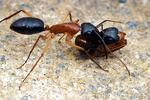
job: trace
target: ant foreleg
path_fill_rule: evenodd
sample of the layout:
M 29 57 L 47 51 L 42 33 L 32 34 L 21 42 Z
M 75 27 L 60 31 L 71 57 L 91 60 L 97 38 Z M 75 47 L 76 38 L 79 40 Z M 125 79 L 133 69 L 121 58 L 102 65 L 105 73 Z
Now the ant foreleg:
M 61 24 L 64 23 L 68 16 L 69 16 L 71 22 L 77 23 L 79 20 L 78 19 L 74 21 L 72 21 L 72 17 L 70 11 L 64 18 L 61 22 Z
M 109 71 L 104 69 L 90 56 L 90 55 L 86 50 L 81 47 L 80 47 L 69 42 L 69 40 L 70 40 L 74 37 L 72 35 L 68 34 L 67 33 L 66 39 L 66 43 L 70 46 L 77 49 L 84 51 L 91 60 L 98 66 L 99 66 L 99 68 L 107 72 Z

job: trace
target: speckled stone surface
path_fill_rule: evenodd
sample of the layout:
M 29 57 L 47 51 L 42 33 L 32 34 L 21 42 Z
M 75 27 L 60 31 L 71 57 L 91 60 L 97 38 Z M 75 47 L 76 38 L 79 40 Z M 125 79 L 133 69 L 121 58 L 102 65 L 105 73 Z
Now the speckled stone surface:
M 120 50 L 115 52 L 114 52 L 127 66 L 131 72 L 131 76 L 129 78 L 127 71 L 123 65 L 115 58 L 113 58 L 111 54 L 108 59 L 102 58 L 95 58 L 96 62 L 98 62 L 104 68 L 109 70 L 109 74 L 101 70 L 90 60 L 88 58 L 80 57 L 76 59 L 80 54 L 78 50 L 70 47 L 68 47 L 63 38 L 61 44 L 58 43 L 58 39 L 62 36 L 60 35 L 53 39 L 47 51 L 34 70 L 24 83 L 20 92 L 18 88 L 21 82 L 27 74 L 40 55 L 47 41 L 40 40 L 38 45 L 37 45 L 28 62 L 22 69 L 17 70 L 23 63 L 37 38 L 38 38 L 39 34 L 30 35 L 22 35 L 12 31 L 9 28 L 10 25 L 15 19 L 26 16 L 25 14 L 21 13 L 7 21 L 0 23 L 0 94 L 0 100 L 51 100 L 71 100 L 69 99 L 76 100 L 123 100 L 150 100 L 150 5 L 150 1 L 148 0 L 77 0 L 9 0 L 0 0 L 0 20 L 15 12 L 21 9 L 25 10 L 34 16 L 39 18 L 43 20 L 45 24 L 50 26 L 61 22 L 61 21 L 68 12 L 71 11 L 73 20 L 80 19 L 79 24 L 86 22 L 90 22 L 95 25 L 96 25 L 106 19 L 123 21 L 125 24 L 112 23 L 108 22 L 104 24 L 104 28 L 111 27 L 113 26 L 126 33 L 126 38 L 128 41 L 128 45 Z M 41 34 L 46 34 L 46 32 L 42 32 Z M 74 39 L 70 42 L 74 43 Z

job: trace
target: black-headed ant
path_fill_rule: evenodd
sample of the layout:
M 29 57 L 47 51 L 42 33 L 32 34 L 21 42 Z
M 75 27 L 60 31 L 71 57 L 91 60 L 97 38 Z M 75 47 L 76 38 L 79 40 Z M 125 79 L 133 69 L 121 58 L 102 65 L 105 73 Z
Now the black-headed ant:
M 114 27 L 110 27 L 103 30 L 103 23 L 107 21 L 112 22 L 122 23 L 123 22 L 109 20 L 105 20 L 99 24 L 96 26 L 95 26 L 90 23 L 82 23 L 81 26 L 81 35 L 78 35 L 75 40 L 75 44 L 85 49 L 90 55 L 95 55 L 96 53 L 96 56 L 104 56 L 105 53 L 106 58 L 108 58 L 108 54 L 109 54 L 122 48 L 127 45 L 127 39 L 126 41 L 125 36 L 126 34 L 124 32 L 118 31 L 118 29 Z M 126 68 L 128 72 L 128 73 L 130 77 L 130 72 L 127 67 L 117 56 L 113 54 L 113 55 L 117 57 Z M 100 27 L 101 25 L 102 30 L 100 33 L 99 30 L 96 28 Z M 102 70 L 107 71 L 109 70 L 105 70 L 101 67 L 100 67 Z M 78 50 L 82 52 L 84 51 Z

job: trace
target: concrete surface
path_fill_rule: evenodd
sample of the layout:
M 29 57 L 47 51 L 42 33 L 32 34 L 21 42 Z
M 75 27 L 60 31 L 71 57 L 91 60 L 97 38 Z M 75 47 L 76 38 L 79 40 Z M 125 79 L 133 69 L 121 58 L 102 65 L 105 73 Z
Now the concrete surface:
M 51 26 L 55 24 L 60 23 L 64 16 L 71 10 L 73 20 L 80 19 L 79 24 L 86 22 L 90 22 L 96 25 L 106 19 L 123 21 L 125 24 L 111 23 L 108 22 L 104 24 L 105 28 L 113 26 L 126 33 L 126 38 L 128 41 L 128 45 L 118 51 L 114 52 L 127 66 L 131 73 L 130 78 L 125 68 L 120 61 L 110 55 L 109 54 L 109 59 L 102 58 L 95 58 L 96 62 L 98 62 L 104 68 L 109 70 L 109 74 L 99 69 L 92 61 L 88 59 L 80 56 L 78 60 L 76 59 L 80 54 L 78 50 L 70 47 L 68 47 L 63 38 L 61 44 L 57 42 L 61 35 L 58 36 L 53 40 L 44 56 L 22 86 L 21 91 L 17 90 L 20 84 L 40 55 L 47 41 L 40 40 L 28 62 L 22 69 L 18 70 L 16 69 L 23 63 L 27 56 L 34 43 L 40 34 L 46 34 L 46 32 L 41 33 L 32 35 L 22 35 L 15 32 L 9 29 L 10 24 L 16 19 L 27 15 L 21 13 L 7 21 L 0 23 L 0 66 L 1 64 L 0 73 L 0 100 L 49 100 L 96 100 L 150 100 L 150 53 L 150 0 L 91 0 L 44 0 L 6 0 L 0 0 L 0 20 L 15 12 L 21 9 L 25 10 L 34 16 L 39 18 L 43 20 L 45 24 Z M 125 3 L 121 3 L 121 1 L 126 1 Z M 74 39 L 70 42 L 74 43 Z

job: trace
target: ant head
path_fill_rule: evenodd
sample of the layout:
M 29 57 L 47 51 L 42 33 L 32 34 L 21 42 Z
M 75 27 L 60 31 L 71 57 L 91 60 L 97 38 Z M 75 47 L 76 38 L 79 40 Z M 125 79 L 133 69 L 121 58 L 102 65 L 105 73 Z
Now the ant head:
M 84 35 L 89 35 L 94 38 L 97 38 L 97 36 L 94 31 L 98 32 L 99 34 L 99 31 L 95 26 L 90 23 L 82 23 L 81 26 L 81 34 Z
M 100 32 L 101 35 L 102 33 L 102 36 L 106 44 L 111 44 L 115 43 L 119 40 L 118 33 L 118 29 L 114 27 L 109 27 L 111 28 L 107 28 Z

